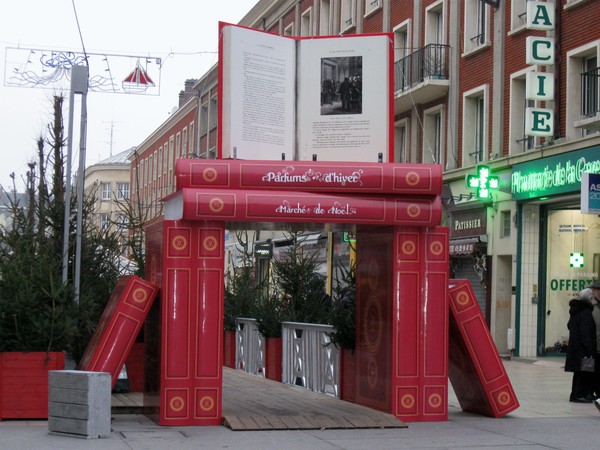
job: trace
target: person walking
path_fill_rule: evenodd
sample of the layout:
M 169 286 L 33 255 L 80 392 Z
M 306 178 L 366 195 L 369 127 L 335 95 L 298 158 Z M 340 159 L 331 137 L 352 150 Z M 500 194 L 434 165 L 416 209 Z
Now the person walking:
M 594 303 L 593 312 L 592 312 L 596 325 L 596 351 L 597 349 L 594 377 L 595 398 L 594 403 L 600 412 L 600 280 L 595 280 L 588 288 L 591 290 L 595 298 L 593 302 Z
M 567 325 L 569 330 L 569 339 L 566 356 L 565 367 L 565 372 L 573 372 L 572 385 L 569 401 L 573 402 L 582 403 L 592 403 L 594 400 L 594 372 L 581 371 L 581 363 L 583 358 L 596 357 L 596 326 L 592 312 L 594 307 L 592 303 L 594 297 L 591 289 L 584 289 L 576 299 L 572 299 L 569 303 L 569 313 L 570 317 Z

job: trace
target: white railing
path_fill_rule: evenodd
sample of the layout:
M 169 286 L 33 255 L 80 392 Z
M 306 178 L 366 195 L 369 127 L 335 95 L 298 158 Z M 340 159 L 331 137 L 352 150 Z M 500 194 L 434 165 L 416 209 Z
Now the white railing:
M 339 385 L 340 381 L 339 372 L 340 363 L 339 350 L 331 341 L 330 335 L 334 330 L 334 326 L 289 322 L 283 322 L 282 327 L 282 382 L 288 384 L 302 387 L 312 391 L 322 393 L 339 398 Z
M 236 321 L 236 349 L 235 368 L 256 375 L 265 376 L 265 351 L 264 338 L 258 331 L 255 319 L 239 318 Z

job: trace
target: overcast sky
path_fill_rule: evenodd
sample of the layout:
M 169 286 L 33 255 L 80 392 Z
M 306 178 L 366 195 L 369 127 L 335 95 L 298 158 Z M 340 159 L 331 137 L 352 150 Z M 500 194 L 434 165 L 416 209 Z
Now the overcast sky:
M 29 49 L 82 51 L 82 39 L 87 53 L 116 55 L 119 61 L 130 61 L 120 55 L 161 57 L 160 84 L 160 95 L 141 95 L 89 92 L 87 99 L 88 123 L 87 142 L 87 166 L 140 143 L 166 119 L 178 102 L 178 94 L 183 88 L 185 79 L 201 77 L 217 60 L 218 40 L 218 20 L 237 24 L 258 0 L 225 0 L 213 2 L 182 0 L 171 0 L 164 2 L 146 2 L 129 0 L 94 2 L 87 0 L 32 0 L 4 4 L 0 16 L 0 59 L 2 70 L 2 82 L 0 86 L 0 184 L 6 188 L 11 188 L 10 172 L 15 172 L 20 192 L 28 162 L 36 159 L 36 139 L 46 130 L 51 118 L 53 89 L 7 86 L 7 78 L 13 80 L 14 68 L 26 61 Z M 75 120 L 75 149 L 79 146 L 79 116 Z M 82 97 L 77 94 L 74 111 L 78 114 Z M 113 61 L 111 69 L 120 73 L 124 70 Z M 73 3 L 77 12 L 81 34 L 78 29 Z M 64 92 L 66 105 L 68 105 L 68 92 Z M 65 130 L 67 127 L 67 112 L 65 107 Z M 116 73 L 115 78 L 121 80 L 123 76 Z

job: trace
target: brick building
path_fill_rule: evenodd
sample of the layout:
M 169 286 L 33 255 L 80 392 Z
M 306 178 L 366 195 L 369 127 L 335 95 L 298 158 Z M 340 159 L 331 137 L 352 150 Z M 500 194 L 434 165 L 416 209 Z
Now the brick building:
M 522 357 L 560 353 L 567 336 L 568 300 L 590 280 L 600 278 L 600 245 L 597 216 L 580 213 L 581 172 L 600 172 L 600 148 L 599 77 L 600 29 L 594 25 L 600 16 L 600 2 L 592 0 L 558 0 L 554 3 L 508 0 L 260 0 L 238 24 L 286 36 L 342 35 L 385 32 L 394 34 L 394 162 L 438 163 L 444 167 L 446 222 L 451 231 L 452 276 L 470 279 L 500 353 L 513 349 Z M 132 159 L 132 199 L 146 203 L 156 214 L 160 214 L 160 199 L 173 191 L 173 164 L 178 157 L 214 158 L 217 154 L 218 98 L 218 65 L 195 80 L 187 80 L 178 110 L 140 145 Z M 483 165 L 499 180 L 499 188 L 484 200 L 465 184 L 466 176 L 476 174 Z M 537 81 L 537 93 L 531 93 L 531 81 Z M 541 27 L 531 27 L 533 18 Z

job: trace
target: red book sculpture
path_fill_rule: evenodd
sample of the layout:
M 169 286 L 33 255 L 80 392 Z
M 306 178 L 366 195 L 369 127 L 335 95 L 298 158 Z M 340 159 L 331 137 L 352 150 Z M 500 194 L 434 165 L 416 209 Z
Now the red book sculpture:
M 112 387 L 114 387 L 121 369 L 132 347 L 158 291 L 158 287 L 136 276 L 126 276 L 120 278 L 106 307 L 92 338 L 85 351 L 78 368 L 85 371 L 107 372 L 111 374 L 112 380 Z
M 470 284 L 468 280 L 451 280 L 449 289 L 450 315 L 450 327 L 449 377 L 462 409 L 466 411 L 493 417 L 501 417 L 518 408 L 519 404 L 505 369 Z

